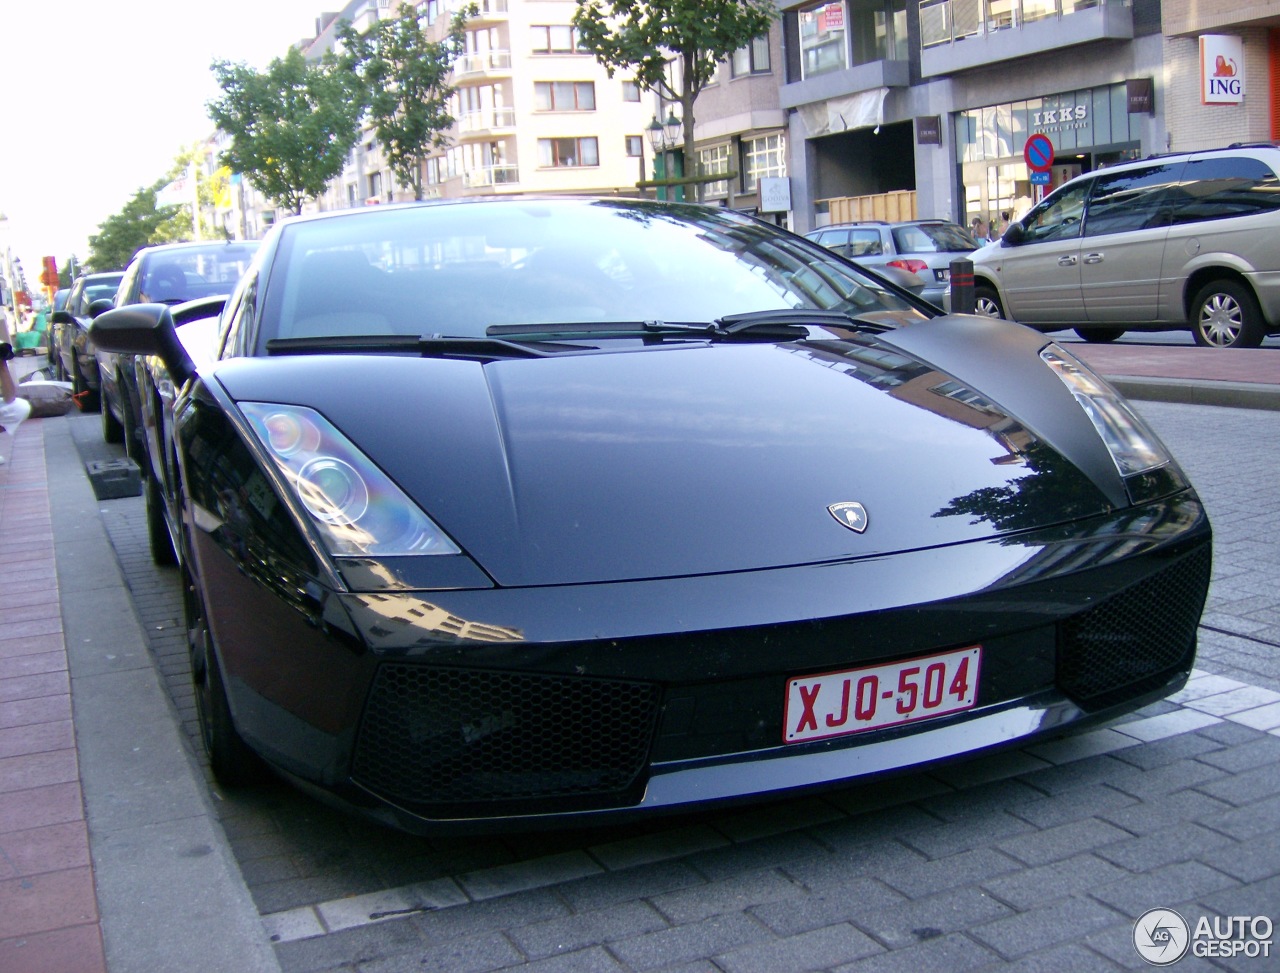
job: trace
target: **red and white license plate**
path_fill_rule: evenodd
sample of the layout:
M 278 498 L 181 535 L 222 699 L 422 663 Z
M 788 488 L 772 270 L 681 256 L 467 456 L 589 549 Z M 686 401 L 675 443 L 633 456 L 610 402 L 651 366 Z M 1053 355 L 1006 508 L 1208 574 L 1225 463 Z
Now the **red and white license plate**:
M 976 700 L 982 646 L 973 647 L 875 666 L 789 679 L 784 712 L 784 743 L 796 743 L 868 731 L 928 719 L 972 708 Z

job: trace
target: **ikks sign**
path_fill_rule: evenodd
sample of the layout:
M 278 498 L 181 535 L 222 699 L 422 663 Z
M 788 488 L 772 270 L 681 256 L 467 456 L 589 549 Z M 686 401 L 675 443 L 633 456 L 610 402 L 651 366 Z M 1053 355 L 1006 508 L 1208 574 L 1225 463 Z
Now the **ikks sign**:
M 1221 35 L 1201 35 L 1199 39 L 1200 51 L 1200 63 L 1203 104 L 1240 104 L 1243 100 L 1245 91 L 1244 72 L 1243 39 L 1239 36 Z

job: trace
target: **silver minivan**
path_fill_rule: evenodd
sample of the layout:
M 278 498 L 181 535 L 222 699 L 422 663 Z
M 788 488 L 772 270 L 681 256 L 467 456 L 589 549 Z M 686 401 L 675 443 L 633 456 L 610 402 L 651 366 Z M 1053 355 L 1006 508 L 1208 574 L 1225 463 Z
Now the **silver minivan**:
M 1218 347 L 1256 347 L 1267 334 L 1280 333 L 1280 147 L 1252 145 L 1148 158 L 1093 171 L 1066 182 L 1009 227 L 1002 239 L 973 253 L 976 310 L 1046 330 L 1073 328 L 1088 341 L 1112 341 L 1128 330 L 1190 329 L 1198 345 Z

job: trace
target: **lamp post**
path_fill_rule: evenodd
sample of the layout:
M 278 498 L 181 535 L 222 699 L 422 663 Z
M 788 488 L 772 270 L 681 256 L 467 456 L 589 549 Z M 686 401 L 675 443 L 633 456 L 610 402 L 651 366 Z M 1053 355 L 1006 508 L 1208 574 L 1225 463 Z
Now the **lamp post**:
M 655 166 L 660 155 L 663 161 L 662 178 L 670 178 L 670 171 L 675 166 L 669 166 L 667 160 L 668 154 L 678 145 L 683 126 L 681 120 L 675 116 L 673 110 L 669 110 L 668 116 L 665 122 L 659 122 L 656 113 L 647 129 L 655 158 Z M 664 187 L 658 191 L 663 192 L 659 198 L 665 199 L 674 198 L 674 191 L 669 196 L 667 191 L 675 187 Z

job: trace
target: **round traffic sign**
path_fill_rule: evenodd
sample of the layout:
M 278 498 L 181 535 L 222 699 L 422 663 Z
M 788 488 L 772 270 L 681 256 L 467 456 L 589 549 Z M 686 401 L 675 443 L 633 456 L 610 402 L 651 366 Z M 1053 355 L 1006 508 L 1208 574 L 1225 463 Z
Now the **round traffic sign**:
M 1027 138 L 1024 150 L 1024 158 L 1029 169 L 1034 172 L 1049 172 L 1052 168 L 1054 155 L 1054 151 L 1052 143 L 1048 136 L 1043 133 L 1034 133 Z

